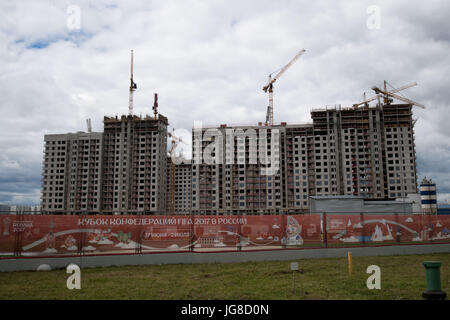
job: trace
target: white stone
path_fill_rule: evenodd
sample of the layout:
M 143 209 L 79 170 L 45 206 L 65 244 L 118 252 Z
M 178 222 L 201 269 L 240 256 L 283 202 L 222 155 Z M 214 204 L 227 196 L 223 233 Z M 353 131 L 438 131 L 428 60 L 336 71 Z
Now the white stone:
M 42 264 L 37 267 L 37 271 L 51 271 L 52 269 L 50 265 L 46 264 Z

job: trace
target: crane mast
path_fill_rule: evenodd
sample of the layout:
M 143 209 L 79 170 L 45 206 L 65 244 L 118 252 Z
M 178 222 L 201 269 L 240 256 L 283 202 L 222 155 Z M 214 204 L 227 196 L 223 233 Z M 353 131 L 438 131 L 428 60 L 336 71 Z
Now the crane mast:
M 136 84 L 133 80 L 133 50 L 131 50 L 131 68 L 130 75 L 131 73 L 130 79 L 129 98 L 129 115 L 132 115 L 133 113 L 133 92 L 137 89 L 137 85 Z
M 90 133 L 92 132 L 91 119 L 89 118 L 87 119 L 86 120 L 87 128 L 87 132 Z
M 152 108 L 154 113 L 154 119 L 156 120 L 158 116 L 158 93 L 154 93 L 154 104 Z

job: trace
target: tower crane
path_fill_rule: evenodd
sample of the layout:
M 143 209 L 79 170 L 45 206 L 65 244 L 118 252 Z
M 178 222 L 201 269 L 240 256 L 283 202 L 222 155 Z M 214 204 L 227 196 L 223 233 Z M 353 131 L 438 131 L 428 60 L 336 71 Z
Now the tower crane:
M 266 126 L 269 125 L 273 125 L 273 84 L 298 58 L 307 50 L 303 49 L 297 53 L 291 61 L 287 64 L 272 78 L 272 74 L 276 72 L 269 74 L 269 80 L 267 85 L 263 87 L 263 91 L 265 92 L 269 92 L 269 104 L 267 108 L 266 119 L 266 123 L 265 121 Z
M 394 94 L 401 91 L 406 89 L 417 85 L 417 82 L 413 82 L 392 90 L 391 91 L 387 91 L 386 86 L 386 80 L 385 82 L 385 86 L 384 90 L 385 92 L 389 92 L 389 94 Z M 353 105 L 354 108 L 356 108 L 361 105 L 366 105 L 370 102 L 377 99 L 378 98 L 378 94 L 373 97 L 367 99 L 364 97 L 363 101 L 359 103 Z M 384 101 L 387 105 L 389 102 L 389 98 L 388 100 L 385 94 L 385 101 Z M 382 93 L 380 92 L 382 91 L 378 92 L 376 93 Z
M 129 94 L 129 115 L 132 115 L 133 113 L 133 92 L 137 89 L 137 85 L 136 84 L 133 80 L 133 50 L 131 50 L 131 71 Z
M 92 132 L 91 119 L 89 118 L 87 119 L 86 120 L 87 128 L 87 132 L 90 133 Z
M 390 97 L 395 98 L 402 101 L 412 105 L 415 105 L 419 107 L 424 109 L 425 107 L 423 104 L 416 102 L 412 100 L 393 93 L 393 91 L 387 91 L 386 88 L 383 90 L 379 89 L 379 88 L 375 86 L 371 88 L 376 92 L 374 93 L 380 94 L 380 93 L 384 95 L 384 99 L 387 104 L 392 100 L 388 98 Z
M 154 93 L 154 104 L 152 108 L 154 113 L 154 118 L 156 121 L 158 114 L 158 93 Z
M 174 133 L 168 132 L 168 135 L 171 139 L 171 147 L 169 152 L 170 160 L 170 206 L 169 208 L 171 213 L 175 212 L 174 211 L 174 202 L 175 186 L 175 165 L 172 159 L 176 148 L 179 142 L 180 143 L 185 143 L 181 138 L 177 137 Z

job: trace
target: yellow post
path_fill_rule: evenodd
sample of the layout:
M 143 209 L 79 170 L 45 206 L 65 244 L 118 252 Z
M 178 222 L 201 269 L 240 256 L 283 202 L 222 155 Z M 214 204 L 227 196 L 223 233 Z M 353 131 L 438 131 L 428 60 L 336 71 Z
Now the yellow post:
M 351 277 L 352 273 L 352 253 L 350 252 L 348 252 L 348 268 L 349 274 Z

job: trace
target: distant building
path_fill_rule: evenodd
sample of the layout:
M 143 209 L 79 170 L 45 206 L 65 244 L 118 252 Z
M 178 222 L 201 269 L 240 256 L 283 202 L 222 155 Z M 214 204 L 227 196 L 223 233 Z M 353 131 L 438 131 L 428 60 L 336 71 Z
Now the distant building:
M 413 201 L 379 200 L 371 200 L 365 199 L 361 196 L 311 196 L 311 213 L 343 214 L 358 214 L 362 213 L 367 214 L 392 214 L 396 213 L 401 214 L 413 214 Z
M 41 212 L 41 207 L 38 205 L 0 205 L 0 214 L 18 214 L 16 213 L 25 214 L 40 214 Z
M 0 214 L 5 214 L 9 213 L 10 209 L 10 207 L 11 206 L 7 205 L 0 204 Z
M 437 205 L 437 214 L 440 215 L 450 215 L 450 204 L 446 203 L 440 203 L 438 204 Z
M 30 213 L 33 214 L 40 214 L 41 212 L 41 206 L 39 205 L 32 205 L 34 206 L 30 206 Z

